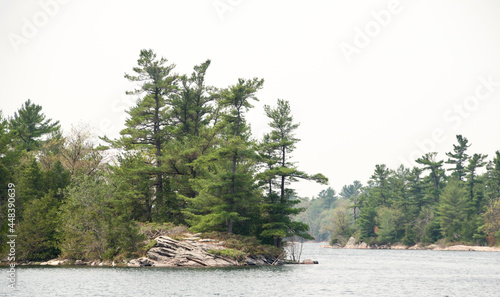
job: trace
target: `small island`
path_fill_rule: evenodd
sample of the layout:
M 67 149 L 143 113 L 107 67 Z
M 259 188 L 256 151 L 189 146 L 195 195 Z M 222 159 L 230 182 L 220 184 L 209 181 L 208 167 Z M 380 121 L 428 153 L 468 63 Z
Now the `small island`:
M 211 61 L 207 60 L 194 67 L 191 74 L 174 73 L 175 65 L 151 50 L 140 50 L 137 66 L 124 76 L 131 84 L 129 94 L 136 104 L 124 110 L 127 117 L 119 136 L 95 135 L 84 125 L 63 131 L 59 122 L 48 118 L 42 111 L 42 107 L 29 99 L 12 115 L 5 117 L 0 113 L 0 249 L 0 257 L 7 266 L 22 263 L 154 266 L 190 266 L 269 265 L 281 263 L 286 239 L 292 237 L 311 239 L 308 225 L 292 218 L 304 210 L 295 206 L 300 202 L 291 184 L 300 179 L 326 184 L 328 179 L 320 173 L 310 174 L 300 170 L 291 158 L 299 139 L 294 136 L 299 124 L 295 123 L 289 102 L 279 98 L 274 107 L 265 103 L 263 112 L 268 118 L 269 132 L 258 139 L 253 135 L 245 115 L 257 99 L 257 92 L 263 88 L 264 80 L 259 78 L 237 79 L 233 85 L 221 87 L 207 85 L 206 78 Z M 183 231 L 174 234 L 189 234 L 180 239 L 167 234 L 176 228 Z M 195 234 L 227 234 L 202 238 Z

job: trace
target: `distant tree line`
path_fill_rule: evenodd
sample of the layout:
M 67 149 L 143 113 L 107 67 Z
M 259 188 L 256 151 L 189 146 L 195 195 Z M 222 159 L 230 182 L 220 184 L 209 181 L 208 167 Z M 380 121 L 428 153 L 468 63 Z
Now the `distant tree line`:
M 468 154 L 469 140 L 461 135 L 456 135 L 457 144 L 453 145 L 453 150 L 446 153 L 447 160 L 437 160 L 436 152 L 426 154 L 416 160 L 418 167 L 408 168 L 401 166 L 393 171 L 383 164 L 377 165 L 366 186 L 357 181 L 344 187 L 338 196 L 332 188 L 322 191 L 318 197 L 309 201 L 303 201 L 301 206 L 308 208 L 294 219 L 310 224 L 312 234 L 319 240 L 329 240 L 333 243 L 345 244 L 349 237 L 353 236 L 359 240 L 372 244 L 386 244 L 401 243 L 412 246 L 417 243 L 428 244 L 438 242 L 490 245 L 500 244 L 500 151 L 496 152 L 492 159 L 488 161 L 485 154 Z
M 276 106 L 265 105 L 264 111 L 269 120 L 270 132 L 259 140 L 253 138 L 246 115 L 263 84 L 263 79 L 237 79 L 235 84 L 225 88 L 217 88 L 206 84 L 205 77 L 211 62 L 208 60 L 194 67 L 192 74 L 181 75 L 174 72 L 176 66 L 159 57 L 151 50 L 142 50 L 132 74 L 125 74 L 125 78 L 137 84 L 137 88 L 127 93 L 138 98 L 136 104 L 127 111 L 128 117 L 118 139 L 97 138 L 84 127 L 73 128 L 69 133 L 63 134 L 58 121 L 47 119 L 39 106 L 28 99 L 12 117 L 4 117 L 0 112 L 0 199 L 1 243 L 5 242 L 10 227 L 7 218 L 8 184 L 14 184 L 16 191 L 16 210 L 15 231 L 18 235 L 17 260 L 44 260 L 58 256 L 76 259 L 110 259 L 129 256 L 136 252 L 142 240 L 140 227 L 146 223 L 186 225 L 194 232 L 224 232 L 257 237 L 263 243 L 281 247 L 284 238 L 295 235 L 308 237 L 308 225 L 291 219 L 303 210 L 294 206 L 299 202 L 289 184 L 299 179 L 309 180 L 325 184 L 328 179 L 321 174 L 308 175 L 290 161 L 298 140 L 294 134 L 299 125 L 294 122 L 289 101 L 278 99 Z M 6 244 L 1 244 L 4 254 Z

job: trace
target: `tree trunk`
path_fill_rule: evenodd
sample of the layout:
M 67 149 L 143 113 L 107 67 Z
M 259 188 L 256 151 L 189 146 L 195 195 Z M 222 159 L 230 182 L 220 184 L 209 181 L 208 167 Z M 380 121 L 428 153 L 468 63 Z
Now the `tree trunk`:
M 159 171 L 162 165 L 161 158 L 161 146 L 160 129 L 159 108 L 160 110 L 159 101 L 160 96 L 158 88 L 155 92 L 155 101 L 156 107 L 155 105 L 154 124 L 154 135 L 153 135 L 155 143 L 156 153 L 156 165 L 158 172 L 156 176 L 157 180 L 156 185 L 157 190 L 156 193 L 156 205 L 163 203 L 163 186 L 162 175 Z

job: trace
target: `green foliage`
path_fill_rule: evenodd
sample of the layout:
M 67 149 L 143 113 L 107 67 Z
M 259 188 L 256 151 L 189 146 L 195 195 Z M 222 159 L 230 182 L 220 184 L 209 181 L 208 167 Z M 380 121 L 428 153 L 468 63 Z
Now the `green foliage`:
M 30 151 L 35 150 L 39 148 L 43 140 L 42 138 L 46 135 L 56 132 L 60 129 L 59 121 L 52 122 L 51 118 L 46 120 L 46 116 L 41 112 L 42 108 L 41 105 L 33 104 L 29 98 L 10 120 L 10 128 L 14 133 L 14 142 L 23 149 Z
M 467 211 L 468 207 L 467 198 L 467 193 L 459 181 L 453 180 L 448 183 L 443 192 L 440 198 L 440 202 L 438 206 L 437 213 L 439 215 L 439 219 L 442 235 L 447 239 L 451 241 L 456 241 L 462 239 L 464 234 L 464 229 L 467 217 Z
M 59 254 L 58 235 L 57 230 L 60 224 L 60 220 L 58 211 L 59 203 L 54 196 L 54 192 L 51 191 L 41 198 L 35 198 L 28 203 L 24 211 L 24 219 L 19 225 L 17 231 L 19 235 L 19 246 L 17 250 L 19 260 L 30 261 L 41 261 L 55 258 Z
M 258 177 L 266 195 L 264 197 L 264 202 L 261 207 L 262 218 L 263 222 L 262 227 L 261 238 L 268 241 L 272 240 L 276 248 L 281 246 L 284 237 L 297 235 L 306 238 L 312 238 L 307 232 L 310 228 L 305 224 L 292 221 L 291 216 L 299 214 L 302 210 L 293 207 L 301 201 L 294 199 L 295 195 L 293 190 L 285 187 L 291 182 L 301 179 L 314 181 L 319 183 L 326 184 L 328 180 L 321 174 L 309 175 L 299 170 L 290 160 L 290 154 L 294 151 L 295 146 L 299 139 L 295 138 L 295 130 L 300 126 L 294 123 L 289 102 L 285 100 L 278 99 L 277 105 L 274 109 L 267 105 L 264 107 L 266 115 L 271 120 L 269 124 L 272 129 L 270 133 L 266 135 L 258 147 L 262 164 L 266 169 L 258 175 Z M 333 196 L 327 203 L 332 203 Z M 328 197 L 328 192 L 323 194 Z
M 382 206 L 377 209 L 376 221 L 378 228 L 378 238 L 380 243 L 388 244 L 389 243 L 397 242 L 398 239 L 402 238 L 405 233 L 404 224 L 402 224 L 403 218 L 403 213 L 398 209 L 394 209 Z
M 452 177 L 456 178 L 461 181 L 465 175 L 464 168 L 465 170 L 465 163 L 469 156 L 465 153 L 467 149 L 470 145 L 467 139 L 461 135 L 457 135 L 456 137 L 459 145 L 453 145 L 454 150 L 445 154 L 450 158 L 446 162 L 447 164 L 451 164 L 455 165 L 455 168 L 451 168 L 452 173 Z
M 487 210 L 484 214 L 484 226 L 482 226 L 483 231 L 489 239 L 490 244 L 500 243 L 500 197 L 487 206 Z
M 241 251 L 229 248 L 225 249 L 211 249 L 207 251 L 209 253 L 218 256 L 228 258 L 235 260 L 239 262 L 243 261 L 246 257 L 245 253 Z
M 69 188 L 67 200 L 62 207 L 62 222 L 61 226 L 62 236 L 61 248 L 63 257 L 74 259 L 101 259 L 110 258 L 121 251 L 134 252 L 137 248 L 137 244 L 144 239 L 139 234 L 137 226 L 130 220 L 121 202 L 116 195 L 118 185 L 111 179 L 105 176 L 81 176 L 74 179 Z
M 256 237 L 252 236 L 246 236 L 233 234 L 229 234 L 220 232 L 210 232 L 202 234 L 204 238 L 210 238 L 222 241 L 224 242 L 224 247 L 235 250 L 240 251 L 249 256 L 258 256 L 262 255 L 271 258 L 276 258 L 282 253 L 281 249 L 266 244 L 262 244 Z
M 336 244 L 345 245 L 350 237 L 352 236 L 355 230 L 354 225 L 353 216 L 348 207 L 347 201 L 345 201 L 343 205 L 338 207 L 334 209 L 332 215 L 330 216 L 331 220 L 330 228 L 327 229 L 332 235 L 330 242 L 332 244 Z

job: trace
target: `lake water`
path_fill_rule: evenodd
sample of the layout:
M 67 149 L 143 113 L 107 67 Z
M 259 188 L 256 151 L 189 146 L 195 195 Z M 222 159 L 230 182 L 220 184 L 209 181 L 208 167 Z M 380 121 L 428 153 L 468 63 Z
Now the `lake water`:
M 7 268 L 0 269 L 2 275 L 0 283 L 0 295 L 11 296 L 204 296 L 456 296 L 500 296 L 500 253 L 490 252 L 436 251 L 404 250 L 364 250 L 330 249 L 320 248 L 320 244 L 306 243 L 302 259 L 308 258 L 319 261 L 319 265 L 291 265 L 266 267 L 210 268 L 125 268 L 101 267 L 18 267 L 18 288 L 14 291 L 7 287 Z

